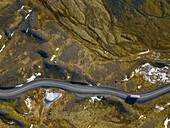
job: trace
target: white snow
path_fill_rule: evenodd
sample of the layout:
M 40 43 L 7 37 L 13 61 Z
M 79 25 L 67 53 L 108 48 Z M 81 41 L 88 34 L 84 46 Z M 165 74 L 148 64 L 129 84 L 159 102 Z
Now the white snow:
M 142 52 L 138 53 L 138 55 L 142 55 L 150 52 L 149 48 L 147 51 Z
M 99 98 L 96 96 L 92 97 L 91 96 L 91 100 L 88 100 L 91 102 L 92 100 L 94 104 L 96 100 L 98 101 L 102 101 L 100 100 L 104 97 L 103 96 Z
M 128 79 L 126 74 L 125 77 L 122 81 L 127 81 L 132 78 L 134 77 L 135 73 L 134 71 L 133 71 L 129 79 Z
M 39 72 L 40 73 L 35 73 L 36 76 L 40 76 L 43 75 Z
M 46 90 L 46 95 L 43 101 L 43 103 L 44 103 L 46 107 L 48 107 L 55 101 L 59 99 L 62 95 L 62 93 L 54 92 L 49 92 L 49 89 Z M 49 102 L 46 102 L 47 101 Z
M 2 52 L 6 45 L 4 44 L 0 50 L 0 54 Z
M 138 86 L 138 89 L 142 88 L 140 87 L 142 86 Z
M 27 28 L 26 30 L 26 34 L 28 32 L 29 28 Z
M 125 75 L 125 79 L 121 81 L 128 81 L 129 79 L 128 80 L 127 75 Z
M 60 48 L 56 48 L 56 51 L 60 50 L 58 49 Z
M 142 58 L 139 56 L 137 57 L 135 58 L 137 59 Z
M 166 121 L 165 119 L 164 124 L 165 128 L 169 128 L 166 126 L 168 126 L 168 122 L 170 121 L 170 118 L 166 118 Z
M 27 83 L 33 81 L 36 77 L 37 76 L 33 75 L 31 77 L 27 79 Z
M 54 55 L 53 55 L 50 60 L 53 61 L 56 56 Z
M 92 84 L 88 84 L 88 86 L 94 86 Z
M 105 54 L 108 54 L 110 52 L 105 51 Z
M 100 82 L 96 85 L 99 86 L 101 85 L 101 82 Z
M 15 33 L 15 31 L 11 33 L 11 37 L 13 37 Z
M 2 35 L 0 35 L 0 39 L 2 39 Z
M 155 108 L 156 108 L 160 111 L 164 110 L 164 108 L 159 106 L 155 106 Z
M 89 106 L 84 106 L 84 110 L 85 109 Z
M 145 117 L 144 117 L 142 114 L 139 118 L 139 119 L 144 118 L 147 118 Z
M 32 10 L 28 10 L 29 13 L 33 11 Z
M 32 110 L 31 101 L 28 97 L 25 101 L 27 107 L 31 110 L 31 108 Z
M 26 19 L 31 15 L 29 14 L 24 18 Z
M 30 128 L 33 128 L 33 124 L 31 124 Z
M 136 73 L 140 72 L 138 73 L 143 74 L 143 78 L 151 83 L 162 82 L 170 82 L 170 76 L 169 67 L 166 66 L 161 68 L 157 67 L 154 67 L 148 63 L 144 63 L 146 64 L 139 66 L 139 68 L 135 69 L 135 73 Z
M 11 124 L 11 125 L 15 123 L 13 120 L 10 124 Z
M 131 74 L 130 78 L 133 78 L 135 74 L 135 72 L 132 72 L 132 76 Z
M 25 7 L 23 6 L 20 8 L 23 9 Z
M 127 81 L 135 76 L 135 74 L 139 73 L 143 75 L 143 78 L 151 83 L 161 82 L 163 83 L 167 82 L 166 83 L 170 82 L 170 71 L 168 66 L 162 67 L 163 68 L 156 67 L 152 67 L 154 66 L 150 65 L 150 63 L 146 63 L 142 65 L 135 69 L 135 72 L 134 70 L 129 78 L 128 79 L 126 74 L 125 77 L 122 81 Z
M 21 87 L 25 84 L 18 84 L 20 85 L 16 85 L 15 87 Z
M 34 73 L 31 77 L 27 79 L 27 83 L 32 81 L 35 80 L 36 76 L 41 76 L 41 75 L 40 71 L 39 73 L 35 73 L 35 76 Z
M 92 126 L 90 125 L 87 127 L 90 128 Z
M 70 79 L 72 77 L 68 76 L 67 75 L 67 79 Z
M 54 101 L 57 97 L 58 100 L 62 95 L 62 93 L 61 93 L 50 92 L 46 94 L 46 100 L 50 101 Z

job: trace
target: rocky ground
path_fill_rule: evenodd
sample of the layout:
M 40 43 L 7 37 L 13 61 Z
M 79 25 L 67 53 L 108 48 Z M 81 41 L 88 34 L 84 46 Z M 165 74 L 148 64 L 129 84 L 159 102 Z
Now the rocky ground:
M 0 0 L 0 7 L 0 87 L 8 87 L 24 83 L 25 82 L 36 78 L 54 78 L 68 81 L 85 82 L 95 86 L 105 85 L 118 88 L 127 91 L 142 91 L 151 89 L 164 83 L 170 83 L 169 63 L 170 59 L 170 35 L 169 37 L 170 6 L 168 0 L 145 0 L 141 1 L 129 0 L 71 0 Z M 63 94 L 61 98 L 53 103 L 50 107 L 44 107 L 43 100 L 46 91 L 43 89 L 39 89 L 28 92 L 20 98 L 13 101 L 0 101 L 0 127 L 58 127 L 81 127 L 85 128 L 92 127 L 98 128 L 127 127 L 160 127 L 164 127 L 164 120 L 169 117 L 168 113 L 169 109 L 169 94 L 145 104 L 140 105 L 136 104 L 132 105 L 127 104 L 114 97 L 107 96 L 94 103 L 91 98 L 93 96 L 83 96 L 72 94 L 56 89 L 51 91 L 59 92 Z M 162 111 L 161 107 L 165 108 Z

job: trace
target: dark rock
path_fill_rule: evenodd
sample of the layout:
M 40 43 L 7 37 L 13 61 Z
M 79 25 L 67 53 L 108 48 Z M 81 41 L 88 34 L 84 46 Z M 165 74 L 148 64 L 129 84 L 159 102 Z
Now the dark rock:
M 27 29 L 27 26 L 26 26 L 22 28 L 21 31 L 21 32 L 26 33 Z
M 27 15 L 25 11 L 20 11 L 20 14 L 24 17 Z
M 27 11 L 29 9 L 26 7 L 24 7 L 23 10 Z
M 5 28 L 4 31 L 5 35 L 8 36 L 12 33 L 11 32 L 8 28 Z
M 155 62 L 158 66 L 163 67 L 168 65 L 168 62 L 166 61 L 157 61 Z
M 62 79 L 67 77 L 67 75 L 65 71 L 68 71 L 68 68 L 62 64 L 60 63 L 56 64 L 58 65 L 49 64 L 48 62 L 44 62 L 44 69 L 49 69 L 45 71 L 45 75 L 47 76 L 51 76 L 49 75 L 51 74 L 55 75 L 56 78 L 58 78 Z
M 42 31 L 37 31 L 29 30 L 30 33 L 35 37 L 38 42 L 39 43 L 48 42 L 49 41 L 49 37 L 41 32 Z
M 31 14 L 29 18 L 27 26 L 31 29 L 38 29 L 38 17 L 37 13 L 33 13 L 35 14 Z
M 39 6 L 35 5 L 33 5 L 33 9 L 31 9 L 35 12 L 40 12 L 41 10 Z
M 39 69 L 38 65 L 34 64 L 33 67 L 35 70 Z
M 45 51 L 41 50 L 36 51 L 44 58 L 48 58 L 48 55 Z
M 16 0 L 17 4 L 21 5 L 25 5 L 26 4 L 26 0 Z

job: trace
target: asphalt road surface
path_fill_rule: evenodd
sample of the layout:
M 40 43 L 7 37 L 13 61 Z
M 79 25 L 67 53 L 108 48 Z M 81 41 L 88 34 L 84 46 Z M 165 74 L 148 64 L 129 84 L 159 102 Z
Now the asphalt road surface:
M 5 100 L 15 99 L 19 97 L 23 94 L 31 90 L 39 88 L 58 88 L 71 93 L 82 94 L 95 94 L 112 95 L 118 97 L 124 100 L 129 103 L 143 103 L 154 99 L 166 94 L 170 93 L 170 83 L 160 86 L 148 91 L 140 92 L 133 92 L 131 93 L 116 89 L 107 87 L 92 86 L 82 85 L 77 83 L 73 83 L 60 80 L 52 79 L 38 79 L 31 82 L 25 84 L 21 87 L 14 88 L 8 89 L 0 89 L 0 99 Z M 127 96 L 130 94 L 140 95 L 140 98 L 131 98 Z

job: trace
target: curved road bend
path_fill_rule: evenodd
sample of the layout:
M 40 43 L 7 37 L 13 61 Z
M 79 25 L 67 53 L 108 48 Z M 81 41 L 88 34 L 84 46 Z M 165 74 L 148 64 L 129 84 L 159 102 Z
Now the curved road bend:
M 4 90 L 0 89 L 0 99 L 6 100 L 10 99 L 14 99 L 21 96 L 22 94 L 34 89 L 41 88 L 58 88 L 71 93 L 84 94 L 107 94 L 115 96 L 120 98 L 124 100 L 126 100 L 128 95 L 131 94 L 137 94 L 141 96 L 136 102 L 139 103 L 143 103 L 152 100 L 165 94 L 170 93 L 170 83 L 148 91 L 140 92 L 129 93 L 121 90 L 114 89 L 114 88 L 90 86 L 84 86 L 77 84 L 72 84 L 72 83 L 60 80 L 52 79 L 40 79 L 24 84 L 22 87 L 18 88 L 6 89 Z

